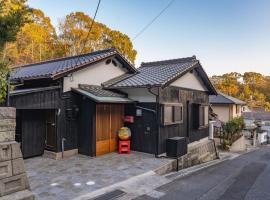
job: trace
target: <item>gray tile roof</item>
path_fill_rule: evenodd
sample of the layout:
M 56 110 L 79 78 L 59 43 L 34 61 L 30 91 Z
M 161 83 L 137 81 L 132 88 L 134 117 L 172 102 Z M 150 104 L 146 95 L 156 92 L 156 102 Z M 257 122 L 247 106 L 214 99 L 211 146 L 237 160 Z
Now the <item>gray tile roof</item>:
M 245 119 L 255 120 L 270 121 L 270 112 L 243 112 L 242 115 L 244 118 Z
M 84 85 L 79 85 L 79 87 L 77 88 L 72 88 L 72 91 L 76 92 L 89 98 L 96 102 L 109 103 L 129 103 L 133 102 L 133 101 L 125 96 L 126 95 L 121 94 L 108 90 L 102 88 L 102 86 L 92 85 L 88 85 L 82 84 Z
M 175 80 L 179 78 L 187 72 L 193 69 L 197 71 L 200 77 L 209 90 L 209 94 L 217 94 L 216 90 L 210 81 L 207 75 L 198 61 L 195 56 L 191 57 L 177 59 L 153 62 L 143 63 L 136 73 L 131 76 L 123 77 L 118 80 L 120 81 L 115 81 L 110 84 L 108 84 L 104 87 L 112 88 L 147 87 L 166 87 L 170 83 Z
M 140 68 L 138 68 L 138 72 L 136 73 L 132 76 L 118 82 L 110 86 L 111 87 L 119 88 L 124 87 L 137 87 L 156 86 L 160 86 L 167 83 L 167 82 L 185 72 L 191 69 L 195 66 L 198 62 L 195 57 L 190 57 L 188 58 L 177 59 L 171 60 L 159 61 L 155 62 L 143 63 L 142 64 Z
M 133 74 L 127 73 L 124 74 L 109 80 L 103 83 L 102 84 L 103 87 L 106 88 L 107 88 L 117 83 L 130 77 L 134 75 Z
M 57 59 L 26 65 L 16 68 L 11 74 L 11 80 L 15 81 L 16 80 L 38 79 L 43 78 L 51 78 L 60 74 L 68 72 L 71 70 L 75 70 L 80 68 L 80 67 L 89 65 L 90 64 L 101 60 L 114 55 L 118 55 L 118 57 L 128 63 L 130 70 L 134 72 L 136 69 L 122 56 L 119 53 L 116 49 L 112 48 L 109 49 L 101 50 L 85 54 Z
M 103 97 L 125 97 L 125 95 L 121 94 L 108 90 L 102 88 L 102 86 L 94 85 L 79 84 L 79 89 L 81 89 L 92 94 L 96 96 Z
M 220 92 L 219 91 L 218 95 L 210 95 L 209 98 L 209 103 L 212 104 L 234 104 L 243 105 L 247 104 L 245 102 L 231 96 L 229 96 Z

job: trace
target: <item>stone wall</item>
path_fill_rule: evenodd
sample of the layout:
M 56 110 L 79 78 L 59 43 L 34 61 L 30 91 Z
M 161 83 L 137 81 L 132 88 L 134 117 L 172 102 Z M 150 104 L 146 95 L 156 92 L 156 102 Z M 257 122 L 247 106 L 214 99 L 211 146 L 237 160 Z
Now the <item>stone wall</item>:
M 192 143 L 188 145 L 188 153 L 181 158 L 179 160 L 179 169 L 183 168 L 187 168 L 195 165 L 213 160 L 218 158 L 218 153 L 215 144 L 214 140 L 210 140 L 207 138 L 200 141 Z
M 0 107 L 0 200 L 31 200 L 35 199 L 33 195 L 30 191 L 29 183 L 28 180 L 27 175 L 25 171 L 24 164 L 21 151 L 20 146 L 15 140 L 16 116 L 16 109 L 7 107 Z

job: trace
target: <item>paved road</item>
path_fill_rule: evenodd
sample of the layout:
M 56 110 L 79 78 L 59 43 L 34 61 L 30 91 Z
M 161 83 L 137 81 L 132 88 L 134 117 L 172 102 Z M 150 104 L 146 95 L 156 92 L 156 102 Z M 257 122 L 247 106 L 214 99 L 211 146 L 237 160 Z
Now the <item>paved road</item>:
M 242 155 L 232 160 L 228 160 L 210 167 L 196 172 L 185 177 L 179 178 L 170 183 L 163 185 L 155 190 L 151 195 L 145 195 L 136 199 L 142 199 L 146 200 L 149 199 L 180 200 L 243 200 L 241 199 L 250 200 L 270 200 L 270 146 Z M 156 198 L 153 198 L 154 194 L 156 194 Z

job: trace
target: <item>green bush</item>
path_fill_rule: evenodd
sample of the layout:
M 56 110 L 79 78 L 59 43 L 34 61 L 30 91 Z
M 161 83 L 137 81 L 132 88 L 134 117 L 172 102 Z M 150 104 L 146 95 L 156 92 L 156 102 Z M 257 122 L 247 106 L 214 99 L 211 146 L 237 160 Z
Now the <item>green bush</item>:
M 225 132 L 229 134 L 233 134 L 232 135 L 240 132 L 244 127 L 244 121 L 243 117 L 237 117 L 235 118 L 234 118 L 226 123 L 225 123 L 223 127 Z
M 245 126 L 243 117 L 237 117 L 235 118 L 234 118 L 223 125 L 224 134 L 223 136 L 224 142 L 225 144 L 226 139 L 230 146 L 235 140 L 237 140 L 240 136 L 241 131 L 244 127 Z

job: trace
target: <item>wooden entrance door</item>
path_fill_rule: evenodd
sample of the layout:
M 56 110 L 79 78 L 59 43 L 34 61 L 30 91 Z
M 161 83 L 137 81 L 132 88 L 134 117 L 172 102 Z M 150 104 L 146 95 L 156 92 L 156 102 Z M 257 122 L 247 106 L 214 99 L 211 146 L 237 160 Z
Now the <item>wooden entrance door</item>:
M 44 114 L 45 110 L 21 110 L 20 113 L 21 120 L 20 124 L 20 128 L 21 144 L 23 156 L 24 158 L 28 158 L 41 155 L 44 153 L 44 149 L 45 145 L 44 146 L 45 136 L 45 118 Z
M 96 156 L 97 156 L 116 151 L 117 147 L 117 132 L 123 125 L 124 107 L 123 105 L 115 104 L 97 104 L 96 111 Z
M 46 113 L 46 127 L 45 144 L 45 149 L 50 150 L 56 150 L 57 141 L 57 137 L 56 132 L 57 134 L 56 127 L 56 110 L 47 110 Z

